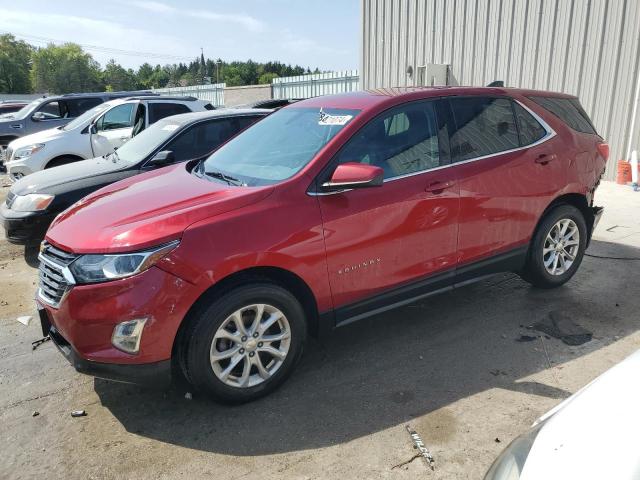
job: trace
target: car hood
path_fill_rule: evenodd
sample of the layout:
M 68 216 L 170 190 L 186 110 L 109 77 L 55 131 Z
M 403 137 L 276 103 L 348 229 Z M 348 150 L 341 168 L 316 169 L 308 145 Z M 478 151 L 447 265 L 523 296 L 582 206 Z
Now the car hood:
M 108 253 L 133 251 L 161 244 L 181 237 L 184 230 L 193 223 L 240 208 L 264 199 L 273 191 L 273 187 L 232 187 L 196 177 L 187 171 L 187 167 L 184 163 L 129 178 L 100 189 L 71 206 L 55 219 L 46 235 L 47 240 L 60 248 L 77 253 Z
M 10 147 L 15 151 L 20 148 L 37 143 L 44 143 L 48 141 L 54 140 L 64 135 L 66 132 L 57 128 L 53 128 L 45 130 L 21 137 L 15 140 L 10 143 Z
M 69 164 L 56 167 L 35 172 L 19 180 L 11 187 L 11 191 L 17 195 L 26 195 L 32 193 L 52 193 L 51 188 L 61 185 L 85 179 L 115 172 L 125 169 L 129 166 L 121 161 L 113 161 L 100 156 L 92 159 L 74 162 Z
M 637 448 L 640 443 L 640 385 L 640 350 L 599 377 L 590 384 L 543 417 L 544 423 L 536 438 L 521 475 L 520 480 L 578 478 L 584 480 L 608 478 L 619 480 L 640 479 L 640 455 Z

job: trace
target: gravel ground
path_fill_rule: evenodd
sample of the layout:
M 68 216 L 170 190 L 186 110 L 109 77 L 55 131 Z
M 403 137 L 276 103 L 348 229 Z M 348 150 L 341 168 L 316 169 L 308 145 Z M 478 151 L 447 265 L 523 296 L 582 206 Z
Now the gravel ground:
M 640 347 L 638 262 L 587 257 L 571 283 L 554 291 L 534 290 L 514 275 L 506 274 L 348 326 L 323 343 L 312 342 L 299 369 L 279 391 L 267 398 L 241 407 L 223 407 L 195 394 L 187 401 L 181 388 L 165 392 L 97 380 L 76 373 L 50 343 L 32 352 L 30 344 L 41 335 L 32 302 L 37 274 L 32 253 L 8 244 L 0 231 L 0 452 L 0 478 L 23 479 L 39 477 L 77 479 L 145 478 L 300 479 L 389 478 L 480 479 L 498 453 L 540 415 Z M 605 182 L 596 198 L 607 209 L 589 251 L 592 255 L 640 257 L 640 193 Z M 593 340 L 575 348 L 545 335 L 528 342 L 515 341 L 522 335 L 536 335 L 525 327 L 546 318 L 552 311 L 564 314 L 593 333 Z M 406 425 L 417 431 L 436 460 L 433 472 L 415 455 Z M 35 315 L 28 327 L 15 320 L 20 315 Z M 86 409 L 87 417 L 71 418 L 71 410 Z M 0 202 L 6 194 L 7 187 L 0 189 Z

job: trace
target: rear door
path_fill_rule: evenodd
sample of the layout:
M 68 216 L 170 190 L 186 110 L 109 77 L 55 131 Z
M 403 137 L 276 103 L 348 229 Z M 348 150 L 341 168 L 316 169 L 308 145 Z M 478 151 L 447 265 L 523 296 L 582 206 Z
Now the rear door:
M 329 194 L 318 194 L 322 217 L 330 282 L 335 308 L 350 306 L 338 311 L 338 322 L 376 308 L 376 301 L 382 306 L 406 300 L 428 290 L 446 285 L 450 281 L 438 277 L 436 273 L 454 270 L 455 265 L 458 209 L 459 198 L 453 168 L 443 168 L 449 164 L 446 130 L 437 113 L 438 100 L 407 103 L 389 110 L 370 121 L 345 144 L 328 169 L 328 177 L 339 163 L 359 162 L 380 166 L 386 172 L 382 187 L 359 189 Z
M 452 156 L 460 183 L 460 222 L 458 240 L 458 262 L 461 267 L 489 257 L 503 258 L 500 254 L 507 256 L 520 253 L 519 248 L 525 248 L 541 212 L 550 201 L 564 181 L 560 166 L 547 142 L 553 135 L 552 130 L 531 112 L 507 97 L 464 96 L 449 99 L 453 120 L 450 139 Z

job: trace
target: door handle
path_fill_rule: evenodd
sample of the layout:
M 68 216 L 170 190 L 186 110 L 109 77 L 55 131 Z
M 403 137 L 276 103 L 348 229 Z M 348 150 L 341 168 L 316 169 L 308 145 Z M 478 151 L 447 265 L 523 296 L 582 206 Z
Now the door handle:
M 430 183 L 425 189 L 425 191 L 437 195 L 441 194 L 446 189 L 451 187 L 455 185 L 455 181 L 450 180 L 448 181 L 435 181 Z
M 556 158 L 556 154 L 549 154 L 543 153 L 539 155 L 535 158 L 535 163 L 543 165 L 547 165 L 548 163 Z

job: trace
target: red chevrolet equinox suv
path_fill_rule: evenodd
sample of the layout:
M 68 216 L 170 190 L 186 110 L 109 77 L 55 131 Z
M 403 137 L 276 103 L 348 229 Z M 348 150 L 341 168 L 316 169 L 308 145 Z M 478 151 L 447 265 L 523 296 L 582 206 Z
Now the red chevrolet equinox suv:
M 312 98 L 286 107 L 246 130 L 203 161 L 179 164 L 120 181 L 89 195 L 56 217 L 42 246 L 37 301 L 44 330 L 79 372 L 120 381 L 159 384 L 179 372 L 196 388 L 223 402 L 244 402 L 269 393 L 284 381 L 300 358 L 307 334 L 318 335 L 356 320 L 451 289 L 496 272 L 515 271 L 536 287 L 551 288 L 564 284 L 576 273 L 602 209 L 593 206 L 593 195 L 605 168 L 608 149 L 575 97 L 563 94 L 500 88 L 448 88 L 388 89 Z

